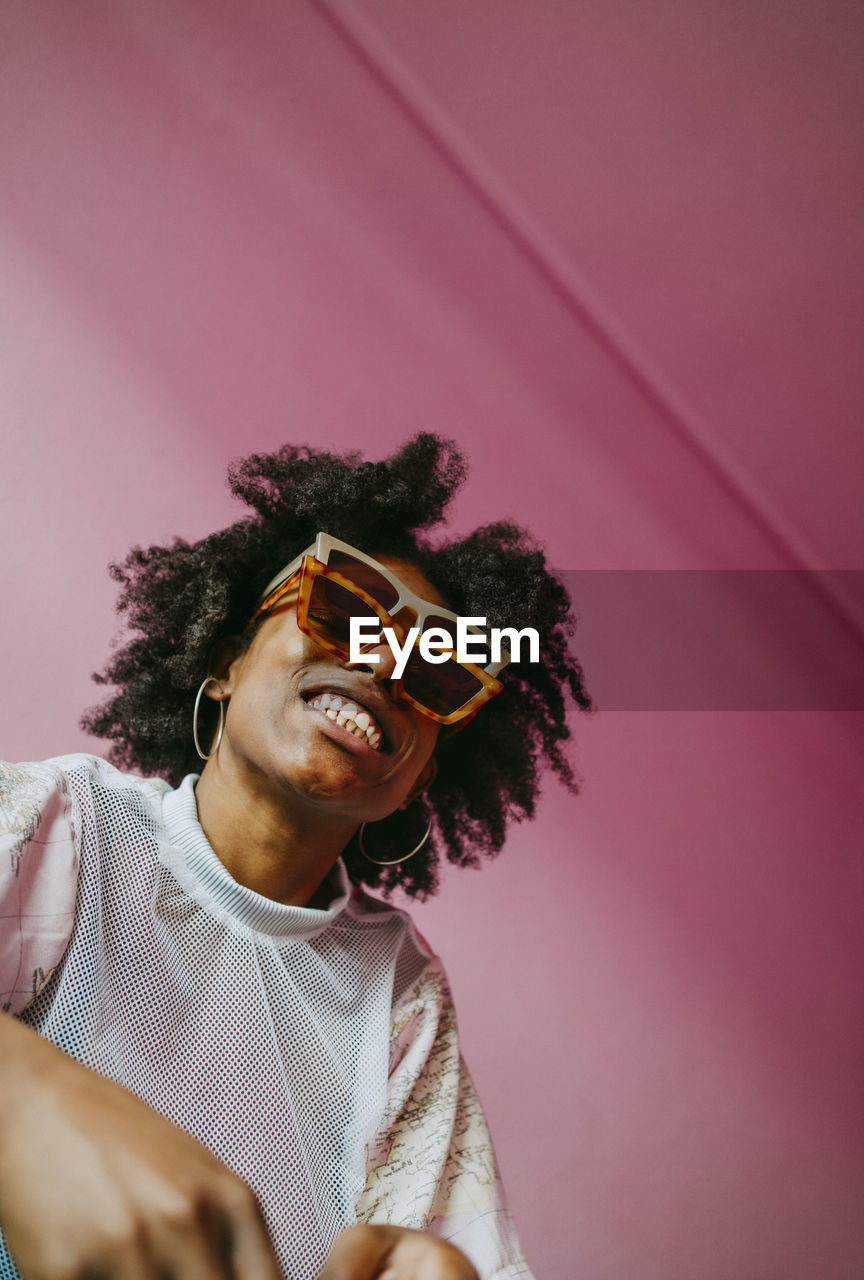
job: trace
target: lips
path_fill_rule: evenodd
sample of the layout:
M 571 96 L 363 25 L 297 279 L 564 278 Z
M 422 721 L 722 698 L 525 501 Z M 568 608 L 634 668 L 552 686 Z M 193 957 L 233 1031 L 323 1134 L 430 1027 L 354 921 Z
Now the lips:
M 345 687 L 340 680 L 318 682 L 313 687 L 303 690 L 301 695 L 306 703 L 359 742 L 379 753 L 389 753 L 393 744 L 393 727 L 389 701 L 376 692 L 364 687 L 359 697 L 353 689 Z
M 366 741 L 374 750 L 380 750 L 383 738 L 382 730 L 373 716 L 362 705 L 352 700 L 343 699 L 340 695 L 325 692 L 312 695 L 307 704 L 320 710 L 332 721 L 344 728 L 362 741 Z

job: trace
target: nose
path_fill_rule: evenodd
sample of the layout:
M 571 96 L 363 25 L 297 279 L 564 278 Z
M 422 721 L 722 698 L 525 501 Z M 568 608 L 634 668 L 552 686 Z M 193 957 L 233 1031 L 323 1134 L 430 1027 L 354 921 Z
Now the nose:
M 352 670 L 367 672 L 378 684 L 392 678 L 396 663 L 396 658 L 390 646 L 385 642 L 363 653 L 359 662 L 353 663 L 347 660 L 343 663 L 345 667 Z M 377 657 L 378 661 L 369 661 L 372 657 Z

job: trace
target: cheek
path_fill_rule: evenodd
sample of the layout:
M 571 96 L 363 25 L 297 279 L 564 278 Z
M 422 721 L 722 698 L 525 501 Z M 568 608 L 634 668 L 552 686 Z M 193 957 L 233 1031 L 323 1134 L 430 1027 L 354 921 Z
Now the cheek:
M 429 718 L 416 713 L 415 717 L 416 735 L 416 755 L 422 758 L 424 762 L 433 754 L 438 744 L 440 726 Z
M 275 662 L 269 659 L 274 655 L 266 648 L 252 655 L 240 672 L 229 701 L 228 720 L 232 738 L 238 746 L 252 749 L 253 744 L 259 744 L 278 731 L 280 726 L 285 724 L 294 687 L 291 677 L 292 665 L 291 661 Z
M 245 755 L 258 756 L 266 742 L 272 741 L 278 730 L 280 720 L 284 721 L 285 709 L 279 707 L 275 692 L 268 693 L 266 686 L 251 687 L 244 685 L 235 691 L 230 700 L 226 727 L 235 748 Z

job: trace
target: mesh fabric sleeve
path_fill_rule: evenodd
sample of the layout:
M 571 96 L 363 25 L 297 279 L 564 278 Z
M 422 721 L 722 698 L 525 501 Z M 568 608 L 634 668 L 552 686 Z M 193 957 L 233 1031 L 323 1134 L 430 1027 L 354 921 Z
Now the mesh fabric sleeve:
M 8 764 L 0 762 L 0 1009 L 17 1014 L 33 1000 L 63 956 L 72 933 L 79 865 L 77 804 L 62 769 L 54 763 Z
M 386 1104 L 381 1123 L 368 1151 L 367 1180 L 357 1207 L 358 1222 L 385 1223 L 430 1231 L 450 1241 L 468 1255 L 483 1280 L 532 1280 L 506 1201 L 485 1116 L 459 1048 L 455 1013 L 446 977 L 437 958 L 433 958 L 396 1006 L 392 1028 L 390 1072 Z

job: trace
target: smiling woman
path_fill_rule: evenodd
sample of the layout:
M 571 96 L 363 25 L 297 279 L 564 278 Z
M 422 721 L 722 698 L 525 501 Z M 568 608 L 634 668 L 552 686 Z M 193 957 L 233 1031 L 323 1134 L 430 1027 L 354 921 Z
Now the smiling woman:
M 4 1084 L 20 1104 L 2 1119 L 5 1157 L 0 1178 L 0 1276 L 116 1275 L 368 1280 L 378 1276 L 497 1280 L 530 1277 L 506 1206 L 483 1114 L 460 1054 L 446 976 L 405 913 L 365 893 L 363 885 L 423 896 L 435 888 L 439 857 L 464 866 L 501 849 L 509 821 L 532 815 L 542 760 L 575 788 L 565 755 L 567 694 L 587 709 L 579 668 L 568 652 L 569 600 L 526 533 L 505 522 L 435 547 L 426 539 L 464 476 L 463 460 L 449 442 L 423 434 L 384 463 L 290 447 L 237 464 L 230 481 L 256 514 L 201 541 L 134 551 L 114 572 L 132 634 L 100 680 L 116 689 L 84 722 L 112 742 L 111 763 L 85 754 L 0 770 L 1 1002 L 16 1017 L 0 1019 Z M 486 668 L 413 656 L 401 680 L 384 640 L 350 660 L 347 623 L 364 612 L 401 631 L 457 613 L 538 629 L 544 662 Z

